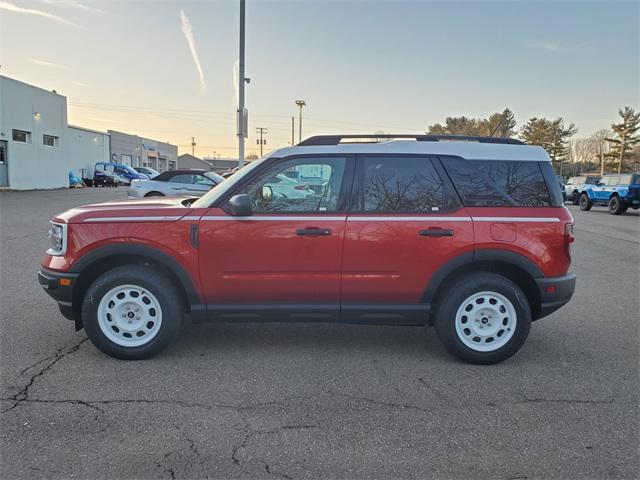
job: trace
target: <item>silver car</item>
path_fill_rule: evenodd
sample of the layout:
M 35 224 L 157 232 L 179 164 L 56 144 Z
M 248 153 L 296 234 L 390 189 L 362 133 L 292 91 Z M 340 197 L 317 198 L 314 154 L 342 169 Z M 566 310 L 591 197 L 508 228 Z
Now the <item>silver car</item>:
M 202 196 L 212 188 L 222 182 L 224 178 L 216 173 L 202 170 L 173 170 L 162 173 L 150 180 L 132 180 L 129 190 L 127 192 L 129 198 L 136 198 L 156 196 Z

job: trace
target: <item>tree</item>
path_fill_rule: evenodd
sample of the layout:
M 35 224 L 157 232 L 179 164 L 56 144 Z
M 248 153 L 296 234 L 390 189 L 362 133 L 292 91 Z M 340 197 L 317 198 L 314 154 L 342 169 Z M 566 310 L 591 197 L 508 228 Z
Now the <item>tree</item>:
M 573 176 L 583 172 L 585 164 L 590 166 L 595 160 L 597 163 L 597 154 L 596 141 L 591 137 L 587 138 L 582 138 L 569 142 L 569 150 L 570 160 L 573 166 Z
M 617 112 L 622 120 L 620 123 L 610 125 L 615 137 L 606 139 L 611 143 L 610 157 L 618 161 L 618 173 L 621 173 L 624 160 L 630 157 L 634 146 L 640 142 L 640 137 L 637 132 L 640 128 L 640 112 L 636 113 L 631 107 L 627 106 Z
M 516 132 L 514 129 L 516 125 L 516 121 L 513 113 L 510 109 L 506 108 L 502 113 L 498 112 L 492 114 L 487 118 L 472 118 L 464 116 L 456 117 L 446 117 L 444 125 L 437 123 L 429 126 L 426 131 L 430 134 L 445 134 L 456 135 L 479 136 L 504 137 L 512 137 Z
M 554 120 L 543 118 L 532 117 L 522 128 L 520 134 L 521 138 L 528 144 L 541 146 L 546 150 L 559 173 L 562 174 L 562 166 L 564 161 L 568 155 L 568 139 L 579 131 L 574 124 L 565 125 L 564 120 L 560 117 Z
M 605 165 L 605 161 L 608 156 L 610 148 L 610 143 L 606 140 L 612 136 L 612 132 L 603 128 L 595 133 L 590 137 L 594 143 L 595 150 L 596 154 L 600 167 L 600 176 L 604 176 Z

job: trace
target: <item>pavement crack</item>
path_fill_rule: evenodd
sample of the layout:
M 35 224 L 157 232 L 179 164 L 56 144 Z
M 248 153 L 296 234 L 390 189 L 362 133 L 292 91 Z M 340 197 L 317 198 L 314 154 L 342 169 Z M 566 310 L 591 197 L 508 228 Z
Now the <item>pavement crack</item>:
M 85 337 L 85 338 L 71 347 L 58 349 L 55 354 L 35 363 L 21 372 L 21 374 L 35 367 L 44 363 L 48 360 L 50 360 L 50 362 L 33 374 L 32 374 L 24 387 L 17 393 L 10 397 L 6 398 L 6 400 L 13 401 L 13 405 L 1 412 L 0 413 L 5 413 L 17 407 L 22 403 L 30 400 L 29 395 L 29 390 L 37 379 L 42 376 L 61 360 L 79 350 L 83 343 L 89 339 Z M 78 404 L 80 401 L 76 401 Z
M 273 470 L 267 462 L 263 461 L 260 462 L 264 465 L 263 466 L 265 471 L 270 475 L 277 478 L 282 478 L 288 480 L 294 480 L 293 477 L 286 475 L 286 474 L 273 471 Z
M 531 403 L 553 403 L 576 404 L 591 404 L 595 405 L 602 404 L 611 404 L 615 402 L 615 398 L 605 399 L 572 399 L 552 398 L 536 397 L 530 398 L 523 395 L 523 400 L 514 403 L 514 405 L 526 404 Z

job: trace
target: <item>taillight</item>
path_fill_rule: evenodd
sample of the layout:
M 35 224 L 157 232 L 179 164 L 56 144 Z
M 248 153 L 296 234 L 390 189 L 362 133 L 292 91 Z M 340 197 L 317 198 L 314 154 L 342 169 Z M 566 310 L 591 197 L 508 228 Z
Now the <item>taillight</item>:
M 571 259 L 571 245 L 575 242 L 574 229 L 574 223 L 565 223 L 564 232 L 564 238 L 565 252 L 568 258 Z

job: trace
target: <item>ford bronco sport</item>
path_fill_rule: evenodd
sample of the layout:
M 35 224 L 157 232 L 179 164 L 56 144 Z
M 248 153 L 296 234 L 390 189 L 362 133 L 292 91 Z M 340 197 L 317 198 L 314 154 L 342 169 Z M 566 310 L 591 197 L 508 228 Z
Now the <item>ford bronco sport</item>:
M 157 198 L 111 202 L 74 208 L 51 219 L 50 244 L 39 273 L 40 283 L 57 302 L 63 315 L 75 322 L 101 351 L 121 359 L 142 359 L 158 353 L 177 335 L 185 313 L 194 321 L 316 321 L 367 324 L 433 326 L 448 350 L 467 362 L 490 365 L 512 356 L 525 342 L 532 322 L 549 314 L 568 302 L 574 291 L 575 275 L 568 273 L 574 222 L 564 203 L 546 151 L 511 139 L 422 135 L 375 135 L 375 139 L 349 135 L 312 137 L 295 146 L 282 149 L 245 167 L 200 198 Z M 305 195 L 292 195 L 285 175 L 303 187 Z

